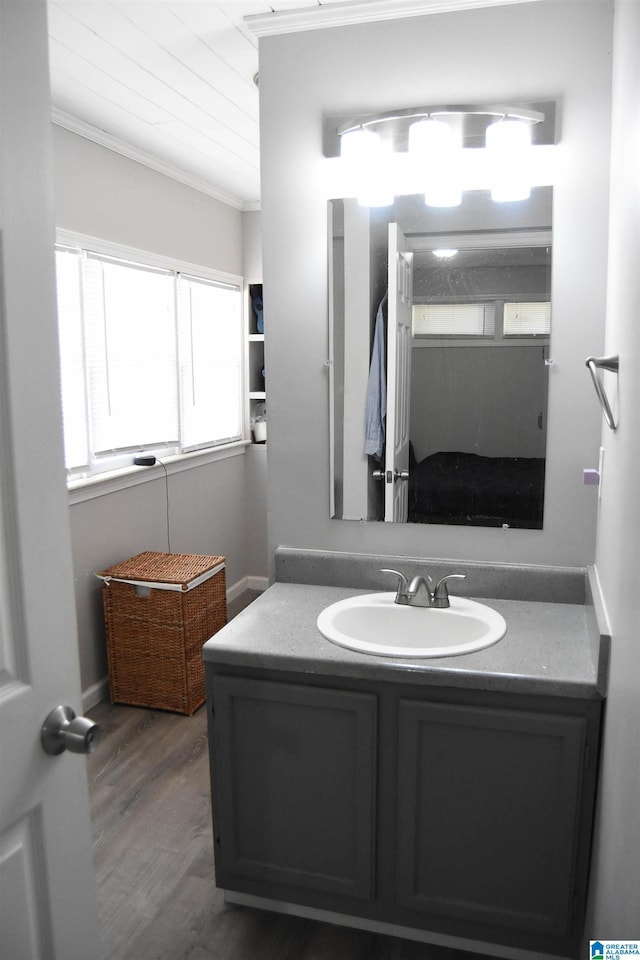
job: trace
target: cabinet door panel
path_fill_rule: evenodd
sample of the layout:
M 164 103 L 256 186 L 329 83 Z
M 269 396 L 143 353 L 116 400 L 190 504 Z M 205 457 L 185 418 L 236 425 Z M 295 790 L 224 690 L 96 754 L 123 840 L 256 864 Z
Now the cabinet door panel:
M 374 860 L 373 851 L 376 775 L 376 696 L 366 694 L 217 675 L 213 683 L 215 780 L 213 793 L 219 800 L 213 811 L 217 821 L 216 873 L 218 885 L 238 889 L 238 876 L 364 898 L 372 896 Z
M 570 925 L 574 894 L 574 863 L 586 725 L 583 717 L 545 714 L 486 707 L 467 707 L 402 700 L 399 709 L 399 841 L 398 858 L 399 902 L 404 906 L 443 917 L 555 935 L 565 935 Z

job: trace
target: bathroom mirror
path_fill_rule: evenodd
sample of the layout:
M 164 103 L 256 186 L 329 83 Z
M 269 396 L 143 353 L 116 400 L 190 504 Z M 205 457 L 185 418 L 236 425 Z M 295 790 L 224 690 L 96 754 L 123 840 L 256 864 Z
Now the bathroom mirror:
M 427 208 L 422 197 L 397 197 L 392 207 L 365 208 L 352 199 L 329 200 L 329 243 L 331 415 L 331 511 L 334 518 L 542 529 L 543 521 L 551 303 L 552 187 L 539 187 L 526 202 L 498 204 L 482 191 L 467 192 L 459 208 Z M 387 389 L 384 443 L 365 442 L 366 426 Z

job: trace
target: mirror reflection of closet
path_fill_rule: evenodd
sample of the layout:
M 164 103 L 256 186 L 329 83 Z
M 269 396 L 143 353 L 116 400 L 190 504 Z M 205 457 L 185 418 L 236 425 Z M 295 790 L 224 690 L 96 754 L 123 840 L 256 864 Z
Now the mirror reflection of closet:
M 332 516 L 339 518 L 542 529 L 543 522 L 550 328 L 552 187 L 533 189 L 530 200 L 497 205 L 483 192 L 468 193 L 459 208 L 437 209 L 426 207 L 422 197 L 398 197 L 392 207 L 367 209 L 348 199 L 329 201 L 329 236 L 332 456 Z M 386 449 L 378 458 L 364 453 L 365 410 L 376 314 L 389 284 L 389 234 L 402 236 L 413 264 L 412 327 L 409 379 L 408 462 L 396 463 Z M 389 481 L 397 494 L 399 485 L 406 484 L 404 514 L 390 511 Z M 394 424 L 398 399 L 391 390 L 387 400 L 387 421 Z M 390 308 L 383 304 L 386 342 L 389 309 L 395 308 L 389 290 Z M 385 342 L 386 362 L 393 346 Z M 444 249 L 457 253 L 433 254 Z

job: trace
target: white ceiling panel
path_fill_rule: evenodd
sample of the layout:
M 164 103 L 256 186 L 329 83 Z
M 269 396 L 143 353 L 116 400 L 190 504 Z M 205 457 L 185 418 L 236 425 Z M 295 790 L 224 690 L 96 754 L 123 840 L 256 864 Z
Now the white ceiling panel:
M 253 79 L 258 69 L 257 39 L 247 30 L 242 19 L 246 14 L 267 13 L 272 5 L 264 2 L 241 2 L 214 3 L 207 0 L 114 0 L 49 0 L 49 24 L 52 101 L 55 121 L 117 150 L 143 160 L 241 208 L 253 208 L 260 202 L 259 163 L 258 91 Z
M 133 86 L 128 82 L 125 70 L 110 73 L 83 54 L 80 54 L 52 39 L 49 46 L 50 65 L 57 78 L 57 96 L 64 91 L 68 102 L 72 107 L 75 96 L 82 97 L 86 109 L 91 110 L 92 101 L 110 103 L 131 114 L 138 120 L 150 124 L 168 121 L 172 116 L 160 103 L 158 98 L 147 96 L 143 83 Z

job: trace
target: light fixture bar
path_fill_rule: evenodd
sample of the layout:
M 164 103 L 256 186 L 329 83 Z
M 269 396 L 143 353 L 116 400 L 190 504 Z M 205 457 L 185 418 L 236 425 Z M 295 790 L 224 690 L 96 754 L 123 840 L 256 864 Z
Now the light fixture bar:
M 338 137 L 358 129 L 373 127 L 395 123 L 399 121 L 410 121 L 448 116 L 463 117 L 470 116 L 487 117 L 487 123 L 492 122 L 495 118 L 522 120 L 536 125 L 545 121 L 545 112 L 517 106 L 489 105 L 456 105 L 454 106 L 414 107 L 369 115 L 365 115 L 360 118 L 347 121 L 337 127 L 337 133 Z
M 461 132 L 463 148 L 474 147 L 484 147 L 486 127 L 500 118 L 520 120 L 531 125 L 533 146 L 550 145 L 556 143 L 556 103 L 552 100 L 526 101 L 522 100 L 510 101 L 492 101 L 453 103 L 449 101 L 367 112 L 361 111 L 348 114 L 326 114 L 323 121 L 323 151 L 325 158 L 337 157 L 341 154 L 340 143 L 342 134 L 357 128 L 367 128 L 379 133 L 383 140 L 391 144 L 394 152 L 406 153 L 409 126 L 420 119 L 437 118 L 444 119 Z

